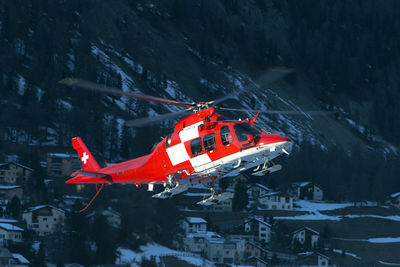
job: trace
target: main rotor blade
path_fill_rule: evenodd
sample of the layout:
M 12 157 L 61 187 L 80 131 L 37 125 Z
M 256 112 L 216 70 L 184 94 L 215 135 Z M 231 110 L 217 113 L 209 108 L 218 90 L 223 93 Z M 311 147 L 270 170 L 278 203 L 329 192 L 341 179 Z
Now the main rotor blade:
M 320 111 L 316 110 L 306 111 L 284 110 L 267 110 L 247 109 L 241 109 L 231 108 L 219 107 L 215 107 L 216 109 L 229 111 L 240 112 L 256 112 L 260 111 L 261 113 L 272 114 L 278 114 L 297 115 L 326 115 L 334 113 L 335 112 L 329 111 Z
M 227 95 L 212 101 L 206 102 L 210 105 L 214 105 L 222 102 L 228 99 L 234 98 L 238 96 L 240 94 L 246 91 L 250 91 L 250 92 L 256 88 L 262 87 L 273 83 L 281 79 L 287 75 L 293 72 L 294 70 L 290 68 L 279 67 L 275 67 L 268 70 L 267 73 L 260 77 L 257 81 L 257 83 L 251 81 L 251 84 L 248 85 L 238 89 Z
M 191 108 L 180 111 L 168 113 L 152 117 L 148 117 L 130 120 L 125 122 L 124 126 L 131 127 L 141 127 L 149 125 L 157 122 L 162 120 L 171 119 L 181 116 L 187 113 L 191 112 Z
M 191 107 L 193 105 L 189 103 L 185 103 L 173 100 L 147 95 L 140 94 L 136 94 L 131 92 L 126 92 L 114 87 L 110 87 L 79 79 L 71 78 L 66 78 L 57 82 L 68 86 L 76 86 L 84 89 L 91 90 L 108 94 L 112 94 L 120 96 L 125 96 L 131 98 L 147 101 L 149 101 L 166 104 L 171 105 L 187 107 Z

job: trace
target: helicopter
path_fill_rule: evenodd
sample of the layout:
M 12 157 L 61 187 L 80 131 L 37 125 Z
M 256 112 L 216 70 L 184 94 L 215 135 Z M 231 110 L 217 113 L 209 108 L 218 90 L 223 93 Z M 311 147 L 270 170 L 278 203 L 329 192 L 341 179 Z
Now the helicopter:
M 106 184 L 118 183 L 123 184 L 134 184 L 138 186 L 147 186 L 149 191 L 153 191 L 155 184 L 163 184 L 164 188 L 162 192 L 153 195 L 153 197 L 164 199 L 187 191 L 189 187 L 206 186 L 211 192 L 211 196 L 196 203 L 207 206 L 232 198 L 232 193 L 228 192 L 217 194 L 214 185 L 222 178 L 236 176 L 243 171 L 250 170 L 252 175 L 260 176 L 280 170 L 282 166 L 278 164 L 274 164 L 272 160 L 283 154 L 289 155 L 293 141 L 279 134 L 267 132 L 255 124 L 256 120 L 260 113 L 277 113 L 296 114 L 298 111 L 276 111 L 272 110 L 258 111 L 256 115 L 243 120 L 227 120 L 217 112 L 218 110 L 237 111 L 254 111 L 256 110 L 227 108 L 216 105 L 251 88 L 242 88 L 231 94 L 212 101 L 205 102 L 189 103 L 141 94 L 137 94 L 75 78 L 66 78 L 58 82 L 65 85 L 110 94 L 186 108 L 177 112 L 173 112 L 153 117 L 136 119 L 124 122 L 126 127 L 139 127 L 162 120 L 178 117 L 183 117 L 174 125 L 174 131 L 159 142 L 150 154 L 103 168 L 101 168 L 80 137 L 72 138 L 72 145 L 79 155 L 83 168 L 71 174 L 71 178 L 65 182 L 69 184 L 96 184 L 96 193 L 84 210 L 90 205 Z M 284 70 L 273 70 L 267 75 L 266 80 L 271 83 L 281 78 L 292 71 Z M 257 87 L 254 82 L 253 87 Z

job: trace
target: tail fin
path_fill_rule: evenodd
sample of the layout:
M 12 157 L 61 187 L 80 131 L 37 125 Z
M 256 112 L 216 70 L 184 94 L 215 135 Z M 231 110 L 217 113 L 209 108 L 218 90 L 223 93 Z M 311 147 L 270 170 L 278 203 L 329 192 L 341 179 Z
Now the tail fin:
M 76 137 L 72 139 L 72 143 L 73 147 L 78 153 L 85 171 L 91 172 L 95 172 L 99 170 L 100 168 L 99 164 L 97 162 L 92 155 L 80 137 Z

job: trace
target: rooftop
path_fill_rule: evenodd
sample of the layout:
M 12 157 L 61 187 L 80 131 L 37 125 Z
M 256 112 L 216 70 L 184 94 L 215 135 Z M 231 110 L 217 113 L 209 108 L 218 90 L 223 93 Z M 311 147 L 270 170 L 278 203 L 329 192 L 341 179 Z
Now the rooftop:
M 4 223 L 0 223 L 0 228 L 4 229 L 8 231 L 23 231 L 25 230 L 21 228 L 13 225 L 12 224 Z
M 21 185 L 8 185 L 10 186 L 6 185 L 0 185 L 0 190 L 10 190 L 19 188 L 23 188 L 22 187 Z
M 22 255 L 17 253 L 12 253 L 13 258 L 18 260 L 19 262 L 19 263 L 23 264 L 27 264 L 31 263 Z
M 396 192 L 398 193 L 392 193 L 394 194 L 390 195 L 390 197 L 395 198 L 399 196 L 400 196 L 400 192 Z
M 320 233 L 308 227 L 303 227 L 293 232 L 293 234 L 294 234 L 303 230 L 307 230 L 312 232 L 313 233 L 319 235 Z
M 203 219 L 204 218 L 198 217 L 186 217 L 186 220 L 190 223 L 206 223 L 208 222 Z
M 27 169 L 31 171 L 33 171 L 33 169 L 26 166 L 13 161 L 5 163 L 0 163 L 0 167 L 3 166 L 5 166 L 9 164 L 13 164 L 23 168 Z
M 49 157 L 64 158 L 78 158 L 79 156 L 75 154 L 61 153 L 48 153 L 47 156 Z
M 30 212 L 38 210 L 46 207 L 51 207 L 49 208 L 55 209 L 61 212 L 65 213 L 65 211 L 56 207 L 53 207 L 55 206 L 44 204 L 46 205 L 42 205 L 31 207 L 29 207 L 26 211 L 25 209 L 24 213 L 26 212 Z

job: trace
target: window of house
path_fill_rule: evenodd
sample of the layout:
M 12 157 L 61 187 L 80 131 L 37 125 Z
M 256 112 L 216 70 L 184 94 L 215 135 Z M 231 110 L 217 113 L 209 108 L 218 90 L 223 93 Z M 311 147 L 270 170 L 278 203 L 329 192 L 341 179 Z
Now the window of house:
M 203 154 L 203 150 L 202 145 L 201 138 L 197 138 L 193 140 L 192 140 L 190 144 L 192 156 L 195 157 L 199 155 Z
M 204 136 L 203 141 L 204 148 L 206 152 L 212 151 L 215 150 L 216 146 L 215 135 L 214 133 L 211 133 Z
M 221 141 L 223 145 L 228 145 L 232 143 L 233 143 L 233 139 L 230 131 L 228 126 L 222 126 L 220 130 Z
M 47 221 L 47 218 L 43 218 L 43 221 Z

